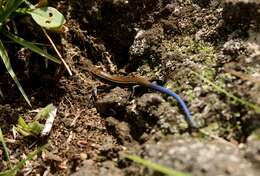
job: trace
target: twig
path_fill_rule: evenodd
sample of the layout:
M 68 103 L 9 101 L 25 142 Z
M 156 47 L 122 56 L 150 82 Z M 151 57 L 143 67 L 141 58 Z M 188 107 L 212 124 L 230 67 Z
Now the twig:
M 53 47 L 55 51 L 61 60 L 68 72 L 71 77 L 72 75 L 72 73 L 69 67 L 61 55 L 54 43 L 46 31 L 42 26 L 41 28 L 46 36 Z

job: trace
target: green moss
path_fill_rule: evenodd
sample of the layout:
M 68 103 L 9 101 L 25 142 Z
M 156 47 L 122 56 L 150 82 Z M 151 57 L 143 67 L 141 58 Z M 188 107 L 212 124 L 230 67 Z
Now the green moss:
M 195 40 L 190 37 L 183 37 L 178 39 L 166 40 L 162 41 L 161 47 L 163 52 L 162 53 L 163 58 L 168 55 L 172 53 L 182 55 L 189 56 L 190 59 L 195 62 L 199 62 L 202 64 L 211 65 L 215 65 L 216 56 L 215 55 L 215 50 L 214 46 L 208 43 L 204 43 L 195 41 Z
M 224 74 L 218 74 L 217 81 L 216 79 L 216 84 L 221 87 L 224 88 L 226 87 L 226 84 L 228 80 L 232 80 L 230 78 L 230 74 L 226 74 L 228 73 Z
M 181 85 L 178 84 L 178 82 L 172 81 L 168 81 L 165 85 L 165 87 L 174 91 L 175 92 L 181 91 L 182 90 Z
M 197 97 L 196 96 L 193 90 L 189 90 L 185 92 L 185 96 L 186 94 L 188 98 L 186 99 L 189 100 L 193 100 Z
M 201 71 L 201 75 L 204 75 L 202 76 L 210 80 L 213 80 L 216 73 L 215 69 L 211 68 L 205 68 Z
M 183 37 L 183 38 L 167 40 L 163 40 L 162 42 L 162 46 L 167 50 L 165 51 L 174 51 L 178 50 L 179 52 L 186 53 L 192 53 L 197 54 L 199 53 L 210 54 L 214 53 L 214 48 L 211 44 L 194 41 L 192 38 L 188 37 Z

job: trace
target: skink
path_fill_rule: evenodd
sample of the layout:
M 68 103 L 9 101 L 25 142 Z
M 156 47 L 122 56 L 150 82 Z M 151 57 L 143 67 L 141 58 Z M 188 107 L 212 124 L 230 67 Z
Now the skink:
M 197 126 L 195 122 L 192 117 L 190 112 L 184 101 L 181 99 L 179 95 L 169 89 L 154 83 L 152 83 L 144 78 L 135 76 L 117 76 L 111 75 L 93 66 L 92 67 L 88 67 L 88 70 L 95 76 L 107 82 L 109 82 L 113 84 L 123 85 L 126 86 L 130 86 L 139 85 L 147 87 L 158 91 L 162 93 L 164 93 L 175 98 L 180 105 L 185 115 L 185 120 L 188 124 L 190 128 L 195 129 L 197 129 Z

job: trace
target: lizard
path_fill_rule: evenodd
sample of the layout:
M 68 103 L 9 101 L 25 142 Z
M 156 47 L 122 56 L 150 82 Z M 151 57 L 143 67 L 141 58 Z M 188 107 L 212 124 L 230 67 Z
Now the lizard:
M 185 115 L 185 120 L 190 128 L 192 129 L 196 129 L 198 128 L 195 122 L 192 117 L 191 113 L 183 99 L 177 94 L 171 90 L 155 83 L 153 83 L 142 77 L 138 76 L 125 76 L 111 75 L 108 73 L 94 66 L 90 66 L 86 69 L 94 76 L 100 78 L 100 79 L 110 83 L 125 86 L 130 86 L 139 85 L 155 90 L 173 97 L 176 99 L 183 111 Z

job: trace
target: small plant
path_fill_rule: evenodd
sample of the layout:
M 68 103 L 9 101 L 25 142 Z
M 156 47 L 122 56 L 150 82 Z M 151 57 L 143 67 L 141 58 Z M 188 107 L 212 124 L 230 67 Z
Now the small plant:
M 26 163 L 27 162 L 33 159 L 34 157 L 45 149 L 47 145 L 44 145 L 38 148 L 27 156 L 26 158 L 20 161 L 15 165 L 9 169 L 2 172 L 0 172 L 0 176 L 13 176 L 17 175 L 18 171 L 22 169 Z
M 35 117 L 34 118 L 32 122 L 28 123 L 26 123 L 23 117 L 19 117 L 18 122 L 18 124 L 16 128 L 17 131 L 24 136 L 39 136 L 40 134 L 43 136 L 47 135 L 50 131 L 56 114 L 57 108 L 52 104 L 50 104 L 45 107 L 39 110 L 39 111 Z M 46 121 L 45 126 L 39 122 L 44 119 L 46 119 Z
M 163 166 L 164 165 L 157 164 L 148 160 L 143 159 L 138 156 L 132 155 L 127 155 L 126 158 L 136 163 L 147 167 L 156 171 L 164 174 L 168 176 L 191 176 L 190 174 L 174 170 L 174 169 Z
M 50 118 L 52 122 L 53 122 L 57 109 L 53 104 L 50 104 L 45 107 L 35 111 L 39 111 L 38 112 L 35 117 L 34 117 L 32 122 L 28 123 L 26 123 L 24 119 L 20 117 L 19 116 L 18 123 L 15 129 L 22 135 L 25 136 L 32 136 L 39 137 L 39 135 L 43 136 L 48 135 L 48 132 L 50 132 Z M 29 160 L 31 160 L 39 153 L 44 149 L 45 149 L 47 145 L 42 146 L 38 148 L 27 156 L 25 159 L 23 159 L 16 164 L 12 166 L 12 162 L 10 162 L 9 150 L 6 145 L 5 140 L 0 127 L 0 144 L 3 148 L 4 154 L 4 160 L 6 160 L 8 165 L 7 165 L 9 169 L 6 170 L 2 172 L 0 172 L 0 176 L 13 176 L 17 174 L 25 165 Z M 41 124 L 40 121 L 46 119 L 46 121 L 45 125 Z
M 27 48 L 36 53 L 52 61 L 57 63 L 61 63 L 61 61 L 35 45 L 31 42 L 27 41 L 22 38 L 17 36 L 17 35 L 12 33 L 7 30 L 7 27 L 10 21 L 12 21 L 14 17 L 18 14 L 26 14 L 31 15 L 37 24 L 45 28 L 50 29 L 55 29 L 61 27 L 65 22 L 63 15 L 53 7 L 37 7 L 31 4 L 26 0 L 0 0 L 0 34 L 10 39 L 16 43 L 21 45 L 26 48 Z M 27 103 L 31 106 L 30 102 L 25 92 L 19 82 L 14 71 L 13 71 L 7 51 L 5 48 L 1 37 L 0 40 L 0 56 L 8 72 L 16 84 L 19 90 Z M 19 7 L 23 6 L 23 8 Z

